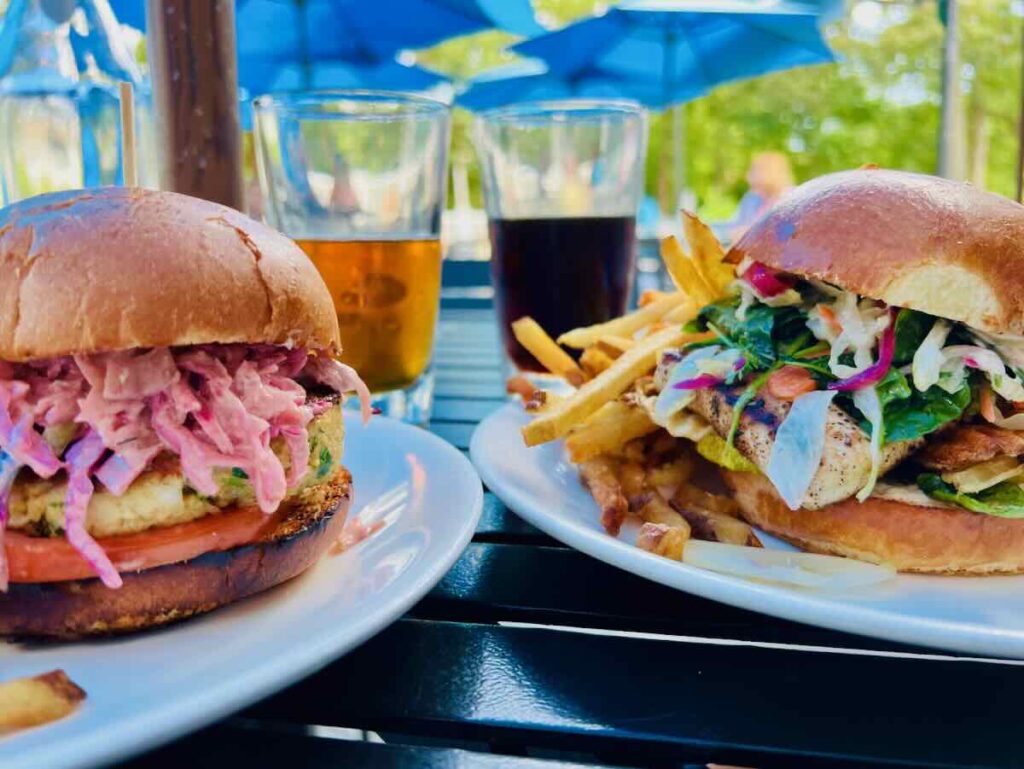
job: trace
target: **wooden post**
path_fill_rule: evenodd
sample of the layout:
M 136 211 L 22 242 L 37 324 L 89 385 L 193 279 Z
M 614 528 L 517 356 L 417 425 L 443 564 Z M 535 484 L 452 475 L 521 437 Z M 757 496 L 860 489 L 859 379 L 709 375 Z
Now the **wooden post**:
M 1019 202 L 1024 202 L 1024 61 L 1022 61 L 1021 74 L 1021 81 L 1020 110 L 1018 120 L 1018 146 L 1016 172 L 1016 200 Z M 1024 23 L 1021 24 L 1021 42 L 1023 48 L 1024 46 Z
M 938 148 L 938 176 L 960 180 L 964 179 L 964 170 L 965 162 L 963 140 L 963 123 L 960 81 L 960 50 L 958 0 L 946 0 L 946 19 L 942 61 L 942 97 L 940 130 Z
M 244 195 L 241 170 L 241 135 L 239 113 L 234 0 L 147 0 L 147 40 L 151 66 L 158 141 L 161 188 L 196 196 L 244 210 Z

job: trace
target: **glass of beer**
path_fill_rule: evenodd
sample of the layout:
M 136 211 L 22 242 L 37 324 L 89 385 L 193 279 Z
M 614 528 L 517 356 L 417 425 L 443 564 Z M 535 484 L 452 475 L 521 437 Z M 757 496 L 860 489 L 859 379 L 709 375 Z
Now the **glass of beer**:
M 445 201 L 451 111 L 445 104 L 427 98 L 394 92 L 358 91 L 323 91 L 265 95 L 254 101 L 257 166 L 267 220 L 299 243 L 319 269 L 333 296 L 343 343 L 342 360 L 356 368 L 374 394 L 374 405 L 388 415 L 421 425 L 428 422 L 434 393 L 431 363 L 440 292 L 442 250 L 440 240 L 441 214 Z
M 637 103 L 611 100 L 569 100 L 527 103 L 481 112 L 474 123 L 474 139 L 482 164 L 483 189 L 489 223 L 492 275 L 499 323 L 509 358 L 519 372 L 544 372 L 543 367 L 514 339 L 509 325 L 520 317 L 530 315 L 554 337 L 570 329 L 606 321 L 625 312 L 632 291 L 636 254 L 636 216 L 643 185 L 647 131 L 645 110 Z

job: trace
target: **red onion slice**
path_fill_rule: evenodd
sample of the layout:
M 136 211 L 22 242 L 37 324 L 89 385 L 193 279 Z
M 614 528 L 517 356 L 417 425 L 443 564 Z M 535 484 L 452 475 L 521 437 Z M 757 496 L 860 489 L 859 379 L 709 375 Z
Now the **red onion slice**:
M 895 310 L 890 309 L 890 323 L 883 331 L 879 344 L 879 356 L 877 362 L 849 378 L 830 383 L 827 389 L 844 392 L 856 390 L 876 384 L 885 377 L 891 367 L 895 346 Z
M 763 297 L 771 297 L 782 293 L 795 285 L 795 280 L 788 276 L 781 275 L 759 262 L 753 262 L 743 274 L 743 278 Z

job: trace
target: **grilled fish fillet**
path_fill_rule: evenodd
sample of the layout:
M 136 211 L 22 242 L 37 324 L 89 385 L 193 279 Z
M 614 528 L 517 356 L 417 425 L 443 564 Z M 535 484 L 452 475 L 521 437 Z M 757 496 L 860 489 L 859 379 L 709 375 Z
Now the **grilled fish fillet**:
M 855 421 L 837 406 L 833 405 L 829 408 L 826 424 L 826 439 L 821 463 L 803 500 L 802 508 L 818 509 L 853 496 L 862 488 L 868 479 L 871 467 L 870 440 Z M 736 448 L 763 472 L 768 466 L 776 431 L 788 412 L 791 404 L 765 394 L 748 405 L 741 418 L 735 441 Z M 741 390 L 726 388 L 710 388 L 698 391 L 689 408 L 707 420 L 721 437 L 727 437 L 732 420 L 734 403 Z M 888 444 L 883 449 L 880 474 L 884 474 L 912 452 L 922 442 L 918 440 Z
M 959 425 L 936 436 L 915 456 L 915 460 L 927 468 L 944 472 L 959 470 L 1002 456 L 1018 456 L 1024 453 L 1024 432 L 1014 431 L 990 425 L 975 424 L 971 425 Z

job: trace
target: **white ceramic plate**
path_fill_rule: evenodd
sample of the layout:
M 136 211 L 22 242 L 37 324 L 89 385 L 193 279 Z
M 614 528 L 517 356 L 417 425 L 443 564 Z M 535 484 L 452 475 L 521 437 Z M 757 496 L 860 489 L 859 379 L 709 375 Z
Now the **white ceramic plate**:
M 473 467 L 455 448 L 426 431 L 378 416 L 365 428 L 346 414 L 347 435 L 344 462 L 354 475 L 355 513 L 365 522 L 386 521 L 384 529 L 340 555 L 328 556 L 307 573 L 278 588 L 206 616 L 165 629 L 118 640 L 30 647 L 0 643 L 0 680 L 61 668 L 89 694 L 79 711 L 65 720 L 0 739 L 0 766 L 9 769 L 28 769 L 91 766 L 125 757 L 196 728 L 244 706 L 312 672 L 366 640 L 404 613 L 447 572 L 472 536 L 482 508 L 482 488 Z
M 579 483 L 576 468 L 567 461 L 561 442 L 528 449 L 523 445 L 519 430 L 528 419 L 519 405 L 510 403 L 481 422 L 472 438 L 470 454 L 484 482 L 512 510 L 553 537 L 607 563 L 659 583 L 731 605 L 805 623 L 887 639 L 983 655 L 1024 658 L 1024 577 L 992 577 L 976 578 L 901 576 L 880 584 L 843 592 L 827 592 L 775 586 L 718 574 L 643 552 L 631 544 L 636 532 L 625 528 L 619 540 L 603 532 L 595 503 Z M 768 547 L 787 547 L 777 541 L 765 538 Z

